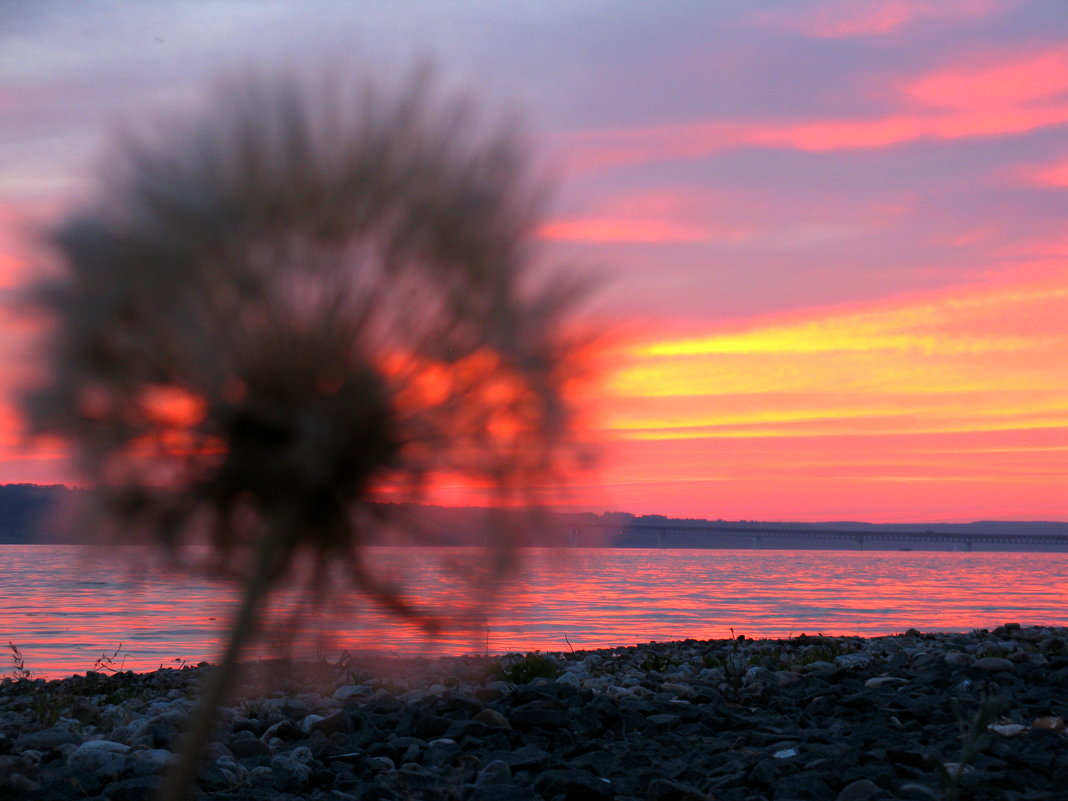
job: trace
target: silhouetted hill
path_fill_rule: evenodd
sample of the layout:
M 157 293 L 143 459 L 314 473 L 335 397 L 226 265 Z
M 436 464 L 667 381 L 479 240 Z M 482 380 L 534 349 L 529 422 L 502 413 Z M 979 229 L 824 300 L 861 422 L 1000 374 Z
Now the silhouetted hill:
M 52 514 L 71 500 L 74 495 L 84 491 L 69 488 L 61 485 L 9 484 L 0 486 L 0 544 L 27 543 L 55 541 L 47 528 Z
M 745 520 L 737 521 L 672 518 L 660 515 L 635 515 L 624 512 L 560 513 L 546 515 L 543 531 L 551 536 L 537 539 L 544 544 L 566 543 L 570 532 L 586 532 L 574 544 L 614 546 L 624 544 L 621 535 L 629 531 L 632 536 L 643 530 L 658 527 L 689 529 L 772 532 L 776 530 L 824 532 L 884 532 L 951 535 L 990 534 L 1017 536 L 1051 535 L 1068 536 L 1068 523 L 1049 521 L 979 521 L 957 524 L 941 523 L 880 524 L 845 521 L 806 523 Z M 0 544 L 51 542 L 58 541 L 54 531 L 49 531 L 50 516 L 64 505 L 72 505 L 84 491 L 59 485 L 0 484 Z M 480 544 L 487 535 L 484 508 L 423 506 L 410 508 L 410 518 L 435 541 L 458 545 Z M 508 526 L 511 513 L 499 510 L 493 524 Z M 592 536 L 589 532 L 601 532 L 601 536 Z

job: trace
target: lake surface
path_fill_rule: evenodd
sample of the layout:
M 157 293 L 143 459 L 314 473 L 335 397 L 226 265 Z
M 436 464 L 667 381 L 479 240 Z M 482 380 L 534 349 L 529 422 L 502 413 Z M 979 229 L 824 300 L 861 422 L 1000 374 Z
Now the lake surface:
M 1068 617 L 1068 553 L 1016 553 L 584 549 L 530 549 L 520 575 L 505 587 L 495 609 L 477 611 L 431 638 L 417 624 L 388 615 L 352 593 L 300 618 L 304 639 L 292 643 L 281 620 L 299 606 L 301 595 L 285 592 L 255 654 L 269 657 L 284 639 L 300 656 L 339 656 L 345 649 L 376 648 L 403 654 L 450 655 L 468 653 L 595 648 L 688 638 L 787 637 L 805 633 L 874 635 L 898 633 L 910 627 L 934 632 L 991 628 L 1005 622 L 1064 625 Z M 0 545 L 0 646 L 15 642 L 33 675 L 52 677 L 87 671 L 105 654 L 117 668 L 141 670 L 213 660 L 235 596 L 231 586 L 147 567 L 147 552 L 78 546 Z M 417 602 L 427 608 L 457 608 L 473 598 L 472 586 L 456 580 L 452 567 L 474 563 L 479 553 L 473 549 L 381 548 L 368 549 L 370 566 L 379 574 L 413 586 Z M 8 675 L 14 665 L 7 652 L 0 654 L 0 675 Z

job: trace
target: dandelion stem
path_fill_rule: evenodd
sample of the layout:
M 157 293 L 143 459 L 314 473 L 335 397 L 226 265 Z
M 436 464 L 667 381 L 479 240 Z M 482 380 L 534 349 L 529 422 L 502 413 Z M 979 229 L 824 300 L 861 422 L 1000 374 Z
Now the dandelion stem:
M 254 635 L 262 605 L 267 596 L 272 578 L 276 575 L 283 552 L 282 544 L 286 541 L 287 522 L 275 521 L 272 532 L 261 540 L 253 572 L 246 579 L 240 605 L 229 630 L 230 636 L 219 662 L 209 675 L 180 742 L 178 758 L 173 770 L 162 786 L 157 801 L 183 801 L 196 777 L 203 748 L 207 743 L 219 709 L 233 685 L 237 675 L 239 658 Z

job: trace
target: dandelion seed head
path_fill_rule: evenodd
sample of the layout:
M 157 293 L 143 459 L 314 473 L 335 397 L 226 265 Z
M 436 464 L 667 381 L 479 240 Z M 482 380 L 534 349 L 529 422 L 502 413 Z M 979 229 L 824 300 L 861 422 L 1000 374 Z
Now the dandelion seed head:
M 280 539 L 276 576 L 283 577 L 298 552 L 310 552 L 320 564 L 347 558 L 354 583 L 403 611 L 403 602 L 360 566 L 359 550 L 391 517 L 383 499 L 414 503 L 426 498 L 436 476 L 449 475 L 489 488 L 492 501 L 504 506 L 535 502 L 540 488 L 557 482 L 574 448 L 573 416 L 563 388 L 575 368 L 565 323 L 578 285 L 558 278 L 532 290 L 530 241 L 545 192 L 529 174 L 527 148 L 512 125 L 486 126 L 467 99 L 437 99 L 423 72 L 394 92 L 335 68 L 321 75 L 253 76 L 221 83 L 202 110 L 121 138 L 107 157 L 95 197 L 58 226 L 52 238 L 66 271 L 40 291 L 41 304 L 56 317 L 49 380 L 26 397 L 33 432 L 61 436 L 72 444 L 81 471 L 118 527 L 177 551 L 198 530 L 206 530 L 218 570 L 240 574 L 248 551 L 267 536 Z M 502 554 L 517 538 L 501 531 Z

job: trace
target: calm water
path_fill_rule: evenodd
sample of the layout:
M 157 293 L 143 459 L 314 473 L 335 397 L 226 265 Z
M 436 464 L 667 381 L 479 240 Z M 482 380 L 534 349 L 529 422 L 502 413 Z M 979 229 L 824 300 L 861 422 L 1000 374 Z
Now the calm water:
M 909 627 L 932 631 L 989 628 L 1008 621 L 1065 624 L 1068 593 L 1068 554 L 915 552 L 544 549 L 530 552 L 521 580 L 509 586 L 496 609 L 430 641 L 418 627 L 384 614 L 366 604 L 307 615 L 303 622 L 313 639 L 297 646 L 304 655 L 338 655 L 342 650 L 370 647 L 405 653 L 448 654 L 514 651 L 601 647 L 688 638 L 727 638 L 733 632 L 751 637 L 784 637 L 805 633 L 876 635 L 901 632 Z M 212 659 L 232 604 L 229 586 L 144 568 L 145 556 L 132 549 L 124 555 L 109 550 L 107 563 L 86 558 L 100 550 L 78 546 L 0 546 L 0 647 L 14 641 L 34 675 L 55 676 L 86 671 L 105 653 L 125 668 L 142 670 Z M 426 607 L 455 606 L 467 591 L 438 560 L 474 556 L 463 549 L 429 549 L 371 548 L 371 559 L 379 572 L 412 582 Z M 0 654 L 0 676 L 12 668 L 8 653 Z

